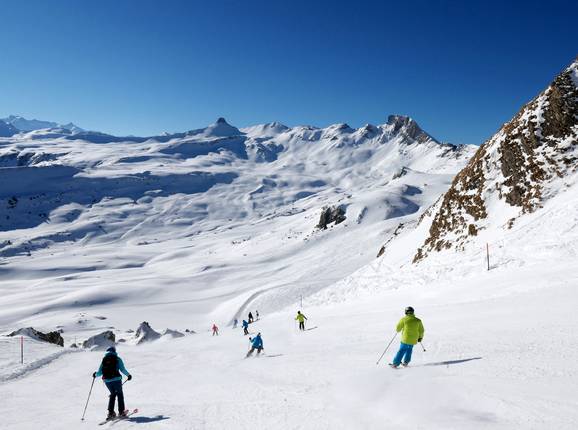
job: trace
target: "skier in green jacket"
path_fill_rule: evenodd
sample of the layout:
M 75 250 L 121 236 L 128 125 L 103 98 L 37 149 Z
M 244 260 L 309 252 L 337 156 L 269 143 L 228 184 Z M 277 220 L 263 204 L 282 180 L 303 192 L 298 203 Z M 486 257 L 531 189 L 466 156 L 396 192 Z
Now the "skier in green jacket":
M 407 367 L 411 359 L 413 346 L 422 341 L 424 334 L 424 328 L 421 320 L 415 317 L 413 308 L 408 306 L 405 310 L 405 316 L 398 323 L 396 327 L 397 333 L 402 332 L 402 337 L 399 351 L 398 351 L 390 365 L 393 368 L 398 368 L 400 364 Z
M 299 311 L 298 310 L 295 320 L 299 322 L 299 330 L 304 331 L 305 329 L 305 320 L 307 320 L 307 317 Z

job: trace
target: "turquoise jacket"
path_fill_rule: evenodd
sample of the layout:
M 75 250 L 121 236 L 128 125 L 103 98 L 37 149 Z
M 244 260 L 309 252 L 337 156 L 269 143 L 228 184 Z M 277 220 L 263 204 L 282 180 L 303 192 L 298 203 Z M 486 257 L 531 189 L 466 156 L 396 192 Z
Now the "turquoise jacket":
M 126 376 L 128 377 L 130 374 L 126 369 L 124 365 L 123 361 L 116 353 L 112 352 L 108 352 L 104 355 L 116 355 L 118 359 L 117 362 L 117 370 L 121 372 Z M 110 382 L 122 380 L 121 376 L 117 377 L 108 379 L 103 379 L 104 382 Z M 102 376 L 102 362 L 95 376 L 97 377 Z

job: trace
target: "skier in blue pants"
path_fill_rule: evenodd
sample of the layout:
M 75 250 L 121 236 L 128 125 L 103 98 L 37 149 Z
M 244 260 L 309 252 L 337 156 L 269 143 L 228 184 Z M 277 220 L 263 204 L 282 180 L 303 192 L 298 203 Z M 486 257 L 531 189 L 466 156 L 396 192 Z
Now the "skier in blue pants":
M 389 365 L 393 368 L 398 368 L 402 363 L 404 367 L 409 365 L 412 355 L 413 346 L 419 342 L 421 342 L 424 336 L 424 328 L 421 320 L 415 317 L 413 308 L 408 306 L 405 310 L 405 316 L 398 323 L 396 327 L 397 333 L 402 332 L 400 347 L 391 364 Z
M 126 413 L 122 385 L 122 377 L 120 372 L 127 376 L 128 381 L 132 379 L 131 374 L 127 371 L 121 358 L 117 354 L 114 346 L 107 349 L 106 353 L 97 372 L 93 372 L 93 378 L 101 376 L 110 393 L 108 407 L 108 413 L 107 420 L 115 419 L 116 415 L 114 409 L 116 399 L 118 398 L 118 403 L 119 417 L 125 417 Z

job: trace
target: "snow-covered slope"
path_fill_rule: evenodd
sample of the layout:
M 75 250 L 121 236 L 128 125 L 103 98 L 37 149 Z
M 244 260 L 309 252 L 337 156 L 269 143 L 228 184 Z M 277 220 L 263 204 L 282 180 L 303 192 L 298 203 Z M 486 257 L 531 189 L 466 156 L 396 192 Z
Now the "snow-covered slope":
M 498 236 L 514 225 L 521 216 L 539 210 L 545 201 L 576 185 L 575 175 L 578 169 L 578 58 L 554 80 L 540 95 L 523 107 L 519 113 L 482 146 L 464 169 L 456 176 L 450 189 L 432 212 L 433 221 L 427 216 L 422 222 L 431 224 L 428 237 L 414 259 L 419 260 L 432 251 L 464 246 L 467 241 L 480 235 L 483 239 Z
M 273 311 L 294 302 L 298 296 L 311 294 L 370 262 L 400 223 L 411 223 L 445 191 L 455 173 L 465 164 L 476 148 L 439 144 L 408 117 L 391 116 L 386 124 L 353 129 L 342 123 L 322 129 L 307 126 L 288 128 L 277 123 L 240 130 L 221 119 L 206 128 L 173 135 L 103 143 L 81 139 L 87 133 L 51 134 L 49 129 L 0 140 L 0 194 L 0 255 L 6 263 L 0 267 L 4 295 L 0 324 L 20 324 L 24 318 L 29 325 L 53 314 L 68 319 L 90 306 L 118 306 L 128 303 L 149 303 L 158 313 L 194 311 L 195 320 L 204 322 L 211 312 L 228 321 L 252 302 Z M 315 229 L 323 206 L 339 206 L 345 211 L 346 221 L 327 230 Z M 21 289 L 34 284 L 35 295 L 22 302 Z M 135 326 L 132 315 L 123 324 Z M 174 306 L 155 306 L 170 301 Z

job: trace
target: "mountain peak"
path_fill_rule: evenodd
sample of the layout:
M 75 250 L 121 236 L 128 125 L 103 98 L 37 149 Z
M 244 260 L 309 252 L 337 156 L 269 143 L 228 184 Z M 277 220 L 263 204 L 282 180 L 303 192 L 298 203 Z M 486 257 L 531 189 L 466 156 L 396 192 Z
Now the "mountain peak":
M 225 124 L 229 125 L 228 124 L 225 118 L 221 117 L 220 117 L 216 120 L 216 124 Z
M 391 133 L 395 135 L 401 135 L 407 137 L 411 140 L 417 141 L 420 143 L 424 143 L 428 141 L 432 141 L 436 143 L 440 143 L 436 139 L 421 129 L 417 122 L 408 116 L 402 115 L 388 115 L 387 124 L 391 129 Z

